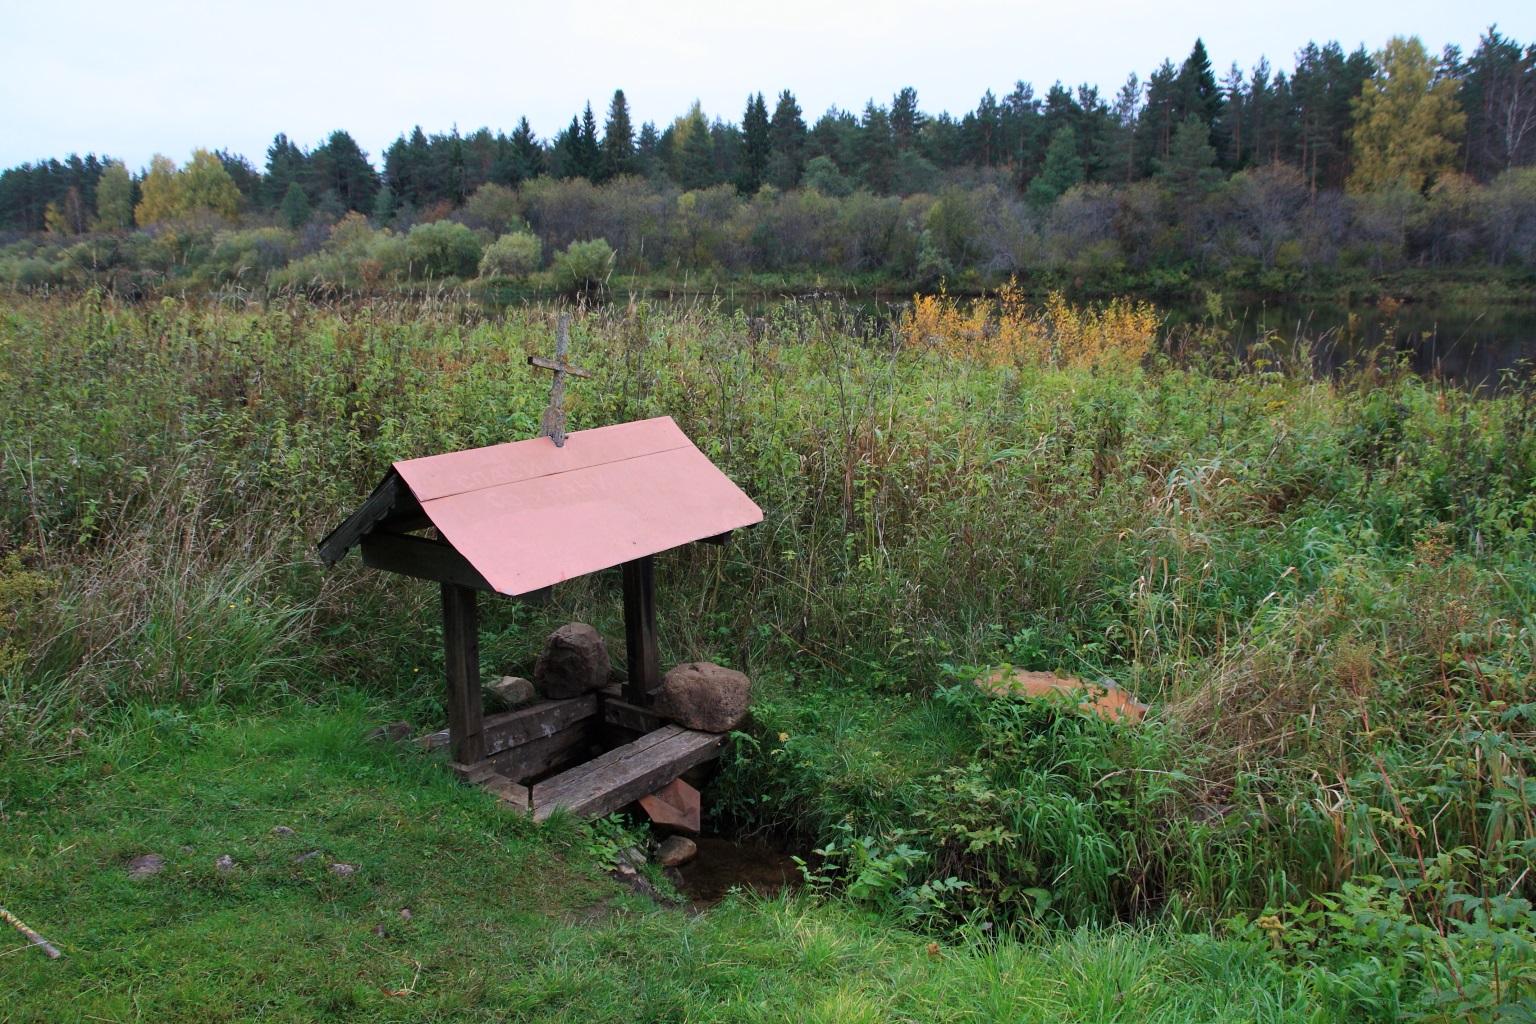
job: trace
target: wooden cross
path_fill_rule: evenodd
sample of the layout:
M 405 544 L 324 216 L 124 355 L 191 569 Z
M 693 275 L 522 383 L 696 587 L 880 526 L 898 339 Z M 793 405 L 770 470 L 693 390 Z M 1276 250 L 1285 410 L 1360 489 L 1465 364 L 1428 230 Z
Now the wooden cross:
M 562 405 L 566 374 L 582 378 L 590 378 L 590 372 L 567 362 L 570 314 L 562 314 L 557 322 L 556 358 L 552 360 L 537 356 L 528 356 L 528 365 L 553 371 L 554 375 L 549 405 L 543 414 L 539 436 L 549 436 L 557 447 L 563 447 L 566 436 L 564 428 L 566 416 Z

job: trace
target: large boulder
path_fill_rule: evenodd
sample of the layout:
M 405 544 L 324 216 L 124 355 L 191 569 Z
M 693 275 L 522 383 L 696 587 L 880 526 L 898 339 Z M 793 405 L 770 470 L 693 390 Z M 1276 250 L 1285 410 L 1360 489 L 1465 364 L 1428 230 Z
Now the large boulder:
M 585 623 L 569 623 L 554 631 L 548 638 L 535 667 L 534 683 L 545 697 L 551 699 L 573 698 L 596 690 L 607 684 L 612 665 L 601 633 Z
M 706 662 L 682 664 L 667 673 L 656 696 L 653 710 L 657 715 L 690 729 L 720 733 L 737 729 L 745 721 L 750 703 L 751 682 L 745 674 Z

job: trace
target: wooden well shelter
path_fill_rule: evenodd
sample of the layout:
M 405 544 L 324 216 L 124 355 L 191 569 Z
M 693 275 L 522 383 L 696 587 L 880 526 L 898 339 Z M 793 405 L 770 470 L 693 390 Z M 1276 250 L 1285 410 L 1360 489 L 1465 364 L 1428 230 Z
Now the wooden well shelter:
M 608 813 L 669 783 L 687 769 L 717 756 L 725 737 L 665 724 L 648 710 L 661 681 L 655 601 L 654 556 L 689 543 L 724 543 L 732 531 L 761 522 L 762 510 L 701 452 L 669 416 L 569 433 L 559 423 L 551 436 L 395 462 L 364 504 L 319 544 L 320 557 L 332 566 L 356 546 L 367 566 L 440 584 L 447 683 L 448 736 L 456 772 L 467 781 L 493 784 L 509 802 L 525 804 L 541 819 L 560 806 L 587 817 Z M 546 601 L 553 585 L 614 566 L 622 569 L 627 679 L 619 686 L 486 717 L 482 709 L 477 603 L 481 592 L 521 600 Z M 597 745 L 606 752 L 581 764 Z

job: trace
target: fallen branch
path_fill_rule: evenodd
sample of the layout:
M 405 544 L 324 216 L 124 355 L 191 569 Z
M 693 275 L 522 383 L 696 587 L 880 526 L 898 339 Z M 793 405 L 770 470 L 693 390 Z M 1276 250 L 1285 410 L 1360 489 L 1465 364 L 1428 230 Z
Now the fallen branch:
M 61 952 L 43 937 L 34 931 L 19 919 L 7 911 L 4 907 L 0 907 L 0 919 L 9 923 L 34 944 L 38 946 L 52 959 L 57 959 L 62 956 Z

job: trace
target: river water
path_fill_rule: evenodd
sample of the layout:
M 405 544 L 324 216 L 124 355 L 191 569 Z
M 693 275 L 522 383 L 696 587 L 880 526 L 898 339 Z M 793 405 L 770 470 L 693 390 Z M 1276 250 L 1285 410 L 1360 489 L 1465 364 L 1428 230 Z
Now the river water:
M 1445 306 L 1411 302 L 1394 309 L 1372 305 L 1346 306 L 1315 303 L 1248 306 L 1227 311 L 1218 321 L 1233 353 L 1248 353 L 1259 340 L 1283 352 L 1294 353 L 1299 342 L 1310 345 L 1317 370 L 1325 373 L 1365 359 L 1403 358 L 1419 374 L 1437 376 L 1472 389 L 1496 389 L 1507 372 L 1529 377 L 1536 362 L 1536 303 Z M 1205 310 L 1166 308 L 1166 329 L 1173 338 L 1206 315 Z

